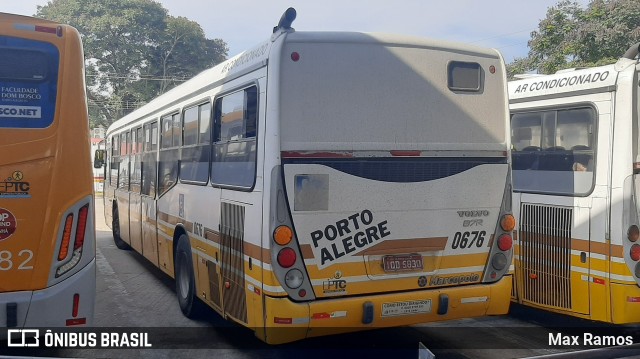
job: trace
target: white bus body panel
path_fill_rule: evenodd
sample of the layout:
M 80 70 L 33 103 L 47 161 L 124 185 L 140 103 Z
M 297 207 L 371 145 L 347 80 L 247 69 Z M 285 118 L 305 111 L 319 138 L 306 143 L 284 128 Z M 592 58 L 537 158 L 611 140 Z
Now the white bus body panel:
M 446 49 L 438 43 L 409 38 L 370 34 L 292 33 L 287 38 L 282 51 L 281 72 L 278 79 L 280 95 L 281 151 L 368 151 L 411 150 L 434 151 L 504 151 L 508 140 L 504 114 L 508 111 L 503 100 L 506 89 L 500 75 L 502 71 L 492 74 L 487 70 L 492 66 L 502 70 L 502 59 L 498 53 L 471 47 L 467 49 Z M 447 88 L 447 66 L 453 60 L 461 62 L 477 62 L 483 67 L 483 93 L 459 93 Z M 300 60 L 295 63 L 288 56 L 294 52 L 300 54 Z

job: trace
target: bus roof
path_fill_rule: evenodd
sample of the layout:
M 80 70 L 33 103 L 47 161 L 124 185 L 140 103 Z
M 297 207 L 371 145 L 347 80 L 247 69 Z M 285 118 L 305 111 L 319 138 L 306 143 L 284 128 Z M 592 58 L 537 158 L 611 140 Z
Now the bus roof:
M 21 22 L 28 23 L 35 23 L 33 22 L 41 23 L 58 24 L 62 25 L 60 23 L 42 18 L 33 17 L 29 16 L 0 12 L 0 21 L 7 21 L 8 19 L 12 19 L 17 20 Z
M 460 43 L 412 36 L 394 34 L 380 33 L 344 32 L 331 32 L 320 31 L 316 32 L 295 32 L 288 35 L 286 40 L 287 42 L 314 43 L 360 43 L 371 44 L 375 43 L 387 46 L 428 48 L 436 50 L 469 54 L 475 56 L 494 58 L 499 58 L 500 54 L 497 50 Z
M 164 111 L 170 110 L 172 106 L 193 95 L 194 92 L 203 91 L 220 86 L 229 77 L 233 77 L 235 73 L 240 73 L 255 67 L 260 67 L 266 65 L 266 61 L 268 57 L 271 42 L 267 41 L 251 49 L 245 51 L 211 68 L 206 69 L 184 83 L 177 86 L 127 115 L 116 121 L 110 126 L 108 132 L 113 129 L 118 129 L 130 123 L 148 116 L 160 115 Z
M 552 97 L 564 97 L 572 95 L 583 94 L 586 92 L 596 92 L 613 90 L 617 79 L 617 72 L 616 65 L 609 65 L 605 66 L 567 71 L 560 71 L 556 74 L 539 76 L 534 76 L 519 80 L 512 81 L 508 82 L 509 103 L 516 103 Z
M 219 86 L 226 81 L 246 72 L 266 65 L 273 41 L 267 40 L 254 47 L 239 54 L 213 67 L 203 71 L 191 79 L 149 102 L 145 105 L 113 123 L 109 129 L 118 129 L 144 117 L 161 115 L 165 111 L 171 110 L 172 106 L 191 96 L 195 92 L 203 91 Z M 471 45 L 400 35 L 376 33 L 344 32 L 291 32 L 284 35 L 286 42 L 309 43 L 375 43 L 387 46 L 427 48 L 502 60 L 501 54 L 496 49 L 488 49 Z

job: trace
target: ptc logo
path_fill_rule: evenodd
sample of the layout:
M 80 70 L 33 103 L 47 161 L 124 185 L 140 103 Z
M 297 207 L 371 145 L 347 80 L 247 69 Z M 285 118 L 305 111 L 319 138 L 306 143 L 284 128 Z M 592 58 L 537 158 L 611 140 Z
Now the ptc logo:
M 16 181 L 21 181 L 24 177 L 23 173 L 20 171 L 14 171 L 12 175 L 12 179 Z

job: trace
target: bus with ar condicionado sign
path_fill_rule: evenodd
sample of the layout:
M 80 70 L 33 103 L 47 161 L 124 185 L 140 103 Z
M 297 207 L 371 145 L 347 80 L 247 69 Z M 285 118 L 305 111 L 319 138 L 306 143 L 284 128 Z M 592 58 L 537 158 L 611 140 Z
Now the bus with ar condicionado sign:
M 638 47 L 636 43 L 614 64 L 583 69 L 567 69 L 551 75 L 531 76 L 509 83 L 513 152 L 514 211 L 519 223 L 514 259 L 516 289 L 514 299 L 525 305 L 585 319 L 618 324 L 640 323 L 640 225 L 638 196 L 640 192 L 640 106 Z

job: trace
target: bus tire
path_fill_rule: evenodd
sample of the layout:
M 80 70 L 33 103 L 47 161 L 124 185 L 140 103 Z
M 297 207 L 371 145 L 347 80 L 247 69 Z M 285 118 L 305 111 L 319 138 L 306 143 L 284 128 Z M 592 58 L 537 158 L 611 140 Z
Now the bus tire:
M 131 248 L 128 243 L 127 243 L 123 240 L 122 239 L 120 235 L 120 230 L 118 210 L 117 206 L 114 206 L 113 212 L 112 229 L 114 242 L 117 248 L 124 250 L 128 250 Z
M 191 248 L 187 234 L 183 234 L 179 237 L 174 258 L 174 262 L 176 286 L 176 292 L 180 309 L 185 316 L 192 319 L 197 317 L 200 309 L 200 304 L 199 300 L 196 296 L 195 278 L 194 273 Z

